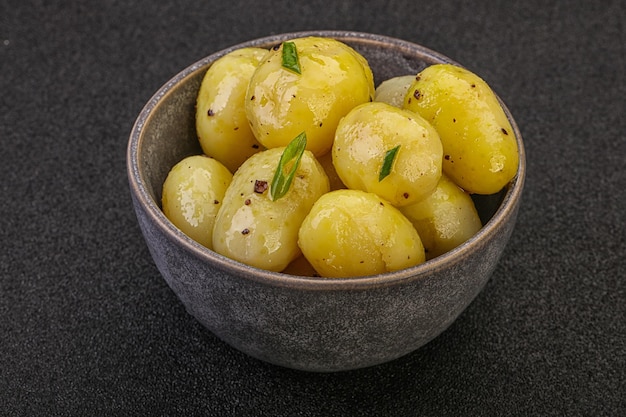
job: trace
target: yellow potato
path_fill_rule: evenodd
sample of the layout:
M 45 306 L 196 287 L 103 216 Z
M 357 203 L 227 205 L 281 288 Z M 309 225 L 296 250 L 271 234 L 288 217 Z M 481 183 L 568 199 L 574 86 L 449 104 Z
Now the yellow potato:
M 495 95 L 486 82 L 468 70 L 449 64 L 436 64 L 428 67 L 418 74 L 405 97 L 405 107 L 419 114 L 432 123 L 440 135 L 444 151 L 443 171 L 458 185 L 470 193 L 491 194 L 498 192 L 512 180 L 516 174 L 518 166 L 518 151 L 512 127 Z
M 426 251 L 426 259 L 431 259 L 455 248 L 470 238 L 479 231 L 482 225 L 474 204 L 470 196 L 444 175 L 440 180 L 434 192 L 426 198 L 418 203 L 400 208 L 401 212 L 410 220 L 419 234 Z
M 185 158 L 174 166 L 170 171 L 163 185 L 162 200 L 162 209 L 167 218 L 184 233 L 199 243 L 210 249 L 212 248 L 212 231 L 216 215 L 222 204 L 225 192 L 231 181 L 232 175 L 229 170 L 216 160 L 203 155 L 196 155 Z
M 301 255 L 297 242 L 298 231 L 302 221 L 315 201 L 330 189 L 326 174 L 311 152 L 304 151 L 290 188 L 284 196 L 274 201 L 270 197 L 270 185 L 284 148 L 274 148 L 255 154 L 246 160 L 235 174 L 217 216 L 213 232 L 213 246 L 215 251 L 223 255 L 255 267 L 272 271 L 282 271 L 288 264 Z
M 376 88 L 375 93 L 374 101 L 387 103 L 395 107 L 402 108 L 404 105 L 404 101 L 407 91 L 415 80 L 415 75 L 406 75 L 391 78 L 384 81 Z
M 396 208 L 375 194 L 357 190 L 337 190 L 328 193 L 319 198 L 304 220 L 300 229 L 298 243 L 305 257 L 319 274 L 324 277 L 354 277 L 388 272 L 403 269 L 424 262 L 425 258 L 424 248 L 418 234 L 408 219 Z
M 253 74 L 248 90 L 245 109 L 253 131 L 258 140 L 267 148 L 286 146 L 295 137 L 303 131 L 307 134 L 307 149 L 320 156 L 329 151 L 332 145 L 335 130 L 340 119 L 357 105 L 371 100 L 374 94 L 373 75 L 365 58 L 347 45 L 335 39 L 312 37 L 294 39 L 302 73 L 298 74 L 282 66 L 283 43 L 272 49 L 263 62 Z
M 197 99 L 196 110 L 196 130 L 203 152 L 207 155 L 217 159 L 233 172 L 250 156 L 262 149 L 251 130 L 245 113 L 245 94 L 252 74 L 268 51 L 261 48 L 241 48 L 222 57 L 213 63 L 203 78 Z
M 415 203 L 430 194 L 436 186 L 442 173 L 442 162 L 443 148 L 438 134 L 430 124 L 417 114 L 380 102 L 373 102 L 358 106 L 342 119 L 337 129 L 332 150 L 333 163 L 340 178 L 347 187 L 375 193 L 396 206 L 401 206 Z M 385 161 L 387 152 L 399 145 L 399 147 L 388 176 L 380 180 L 380 173 Z

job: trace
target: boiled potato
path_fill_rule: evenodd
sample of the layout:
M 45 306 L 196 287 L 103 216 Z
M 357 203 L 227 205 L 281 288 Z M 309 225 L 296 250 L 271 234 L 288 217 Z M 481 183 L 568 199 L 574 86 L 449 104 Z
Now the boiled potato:
M 388 79 L 384 81 L 376 88 L 375 93 L 374 101 L 387 103 L 395 107 L 402 108 L 404 105 L 404 101 L 407 91 L 415 80 L 415 75 L 406 75 L 404 76 L 399 76 Z
M 441 137 L 444 151 L 443 170 L 455 183 L 470 193 L 491 194 L 498 192 L 512 180 L 517 172 L 519 156 L 513 129 L 496 96 L 485 81 L 466 69 L 448 64 L 438 64 L 427 67 L 419 73 L 406 94 L 404 107 L 415 112 L 431 122 Z
M 408 219 L 396 208 L 375 194 L 357 190 L 347 190 L 332 191 L 320 197 L 304 220 L 299 232 L 298 243 L 305 257 L 319 274 L 324 277 L 355 277 L 388 272 L 403 269 L 424 262 L 425 258 L 424 248 L 418 234 Z
M 400 208 L 401 212 L 410 220 L 419 234 L 426 251 L 426 259 L 431 259 L 455 248 L 467 240 L 479 231 L 482 225 L 474 204 L 470 196 L 453 182 L 443 175 L 433 193 L 418 203 Z
M 162 209 L 167 218 L 183 232 L 194 240 L 208 248 L 212 249 L 212 232 L 215 219 L 219 209 L 222 205 L 225 192 L 232 179 L 232 175 L 228 169 L 217 160 L 201 155 L 194 155 L 186 158 L 175 165 L 169 172 L 163 185 L 162 194 Z
M 372 72 L 366 60 L 351 47 L 334 39 L 314 37 L 293 39 L 298 56 L 301 70 L 299 74 L 282 66 L 282 58 L 283 44 L 273 48 L 253 74 L 248 88 L 245 110 L 256 138 L 267 148 L 286 146 L 297 135 L 304 131 L 308 137 L 307 148 L 318 157 L 329 151 L 332 145 L 335 130 L 340 119 L 357 105 L 371 100 L 375 92 Z
M 333 163 L 340 178 L 347 187 L 375 193 L 396 206 L 401 206 L 416 203 L 431 193 L 441 177 L 443 148 L 437 132 L 430 124 L 417 114 L 380 102 L 373 102 L 358 106 L 342 119 L 337 129 L 332 150 Z M 399 146 L 388 176 L 380 180 L 380 173 L 386 159 L 387 151 Z
M 251 47 L 239 49 L 229 53 L 215 61 L 207 71 L 203 78 L 197 98 L 196 109 L 196 130 L 203 152 L 207 155 L 217 159 L 233 172 L 250 156 L 262 149 L 251 130 L 245 112 L 245 94 L 252 74 L 268 51 L 264 49 Z
M 213 246 L 215 251 L 223 255 L 255 267 L 272 271 L 282 271 L 288 264 L 301 255 L 297 242 L 298 231 L 302 221 L 315 201 L 330 189 L 326 174 L 311 152 L 304 151 L 290 188 L 283 197 L 273 201 L 270 196 L 270 185 L 284 148 L 273 148 L 253 155 L 245 161 L 235 174 L 217 216 L 213 232 Z

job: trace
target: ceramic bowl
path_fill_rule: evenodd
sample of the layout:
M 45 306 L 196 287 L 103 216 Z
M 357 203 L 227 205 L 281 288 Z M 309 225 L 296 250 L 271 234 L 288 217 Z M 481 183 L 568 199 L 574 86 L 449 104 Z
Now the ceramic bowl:
M 222 50 L 204 58 L 181 71 L 158 90 L 141 111 L 131 132 L 127 152 L 127 165 L 131 195 L 140 227 L 155 263 L 163 277 L 192 316 L 223 341 L 255 358 L 286 367 L 310 371 L 331 372 L 372 366 L 396 359 L 419 348 L 443 332 L 468 306 L 488 281 L 509 239 L 515 224 L 525 176 L 525 158 L 521 134 L 509 111 L 504 107 L 516 134 L 520 157 L 519 171 L 511 184 L 499 194 L 477 199 L 475 204 L 485 225 L 474 237 L 452 251 L 412 268 L 390 273 L 355 278 L 337 279 L 297 276 L 260 270 L 219 255 L 195 242 L 181 232 L 165 217 L 160 208 L 162 185 L 170 168 L 184 157 L 201 152 L 194 128 L 194 106 L 201 79 L 212 62 L 234 49 L 246 46 L 270 47 L 290 38 L 310 35 L 336 38 L 352 46 L 369 60 L 377 83 L 393 76 L 415 74 L 428 65 L 441 62 L 456 63 L 447 57 L 414 43 L 379 35 L 340 31 L 318 31 L 281 34 L 254 40 Z

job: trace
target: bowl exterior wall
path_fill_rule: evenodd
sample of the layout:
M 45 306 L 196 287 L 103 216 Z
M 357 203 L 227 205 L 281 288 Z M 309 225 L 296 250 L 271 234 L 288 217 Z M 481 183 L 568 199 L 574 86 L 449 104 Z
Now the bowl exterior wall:
M 361 368 L 393 360 L 419 348 L 444 331 L 473 300 L 491 276 L 513 229 L 514 217 L 488 239 L 483 239 L 471 254 L 458 257 L 455 262 L 420 276 L 410 276 L 403 280 L 389 285 L 382 284 L 365 288 L 319 290 L 299 287 L 269 285 L 209 264 L 201 257 L 172 241 L 170 236 L 150 220 L 142 205 L 134 202 L 141 229 L 156 265 L 170 287 L 180 299 L 190 314 L 226 343 L 256 358 L 285 367 L 311 371 L 328 372 Z M 516 209 L 510 215 L 516 217 Z

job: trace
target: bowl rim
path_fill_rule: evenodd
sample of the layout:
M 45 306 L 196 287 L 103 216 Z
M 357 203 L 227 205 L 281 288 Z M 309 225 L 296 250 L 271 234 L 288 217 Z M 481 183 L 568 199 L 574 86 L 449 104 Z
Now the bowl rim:
M 348 43 L 352 42 L 376 44 L 382 47 L 391 47 L 427 57 L 433 60 L 461 65 L 444 55 L 416 43 L 388 36 L 363 32 L 331 30 L 289 32 L 263 37 L 236 44 L 213 53 L 184 68 L 159 88 L 145 104 L 134 123 L 129 138 L 126 155 L 128 181 L 132 196 L 150 219 L 169 240 L 197 258 L 227 273 L 268 285 L 310 290 L 351 290 L 390 286 L 401 282 L 425 279 L 429 276 L 450 266 L 458 264 L 471 255 L 474 248 L 479 247 L 491 236 L 495 235 L 508 219 L 514 218 L 522 195 L 526 174 L 526 156 L 521 132 L 515 120 L 504 102 L 498 98 L 513 129 L 518 149 L 519 161 L 517 173 L 506 190 L 499 206 L 491 218 L 474 236 L 450 251 L 425 262 L 402 270 L 357 277 L 339 278 L 315 277 L 293 275 L 281 272 L 275 272 L 253 267 L 219 254 L 201 245 L 183 233 L 167 219 L 148 191 L 145 179 L 139 167 L 139 157 L 142 144 L 142 132 L 153 111 L 167 95 L 172 94 L 177 84 L 195 75 L 221 56 L 242 47 L 268 46 L 291 38 L 308 36 L 331 37 Z

